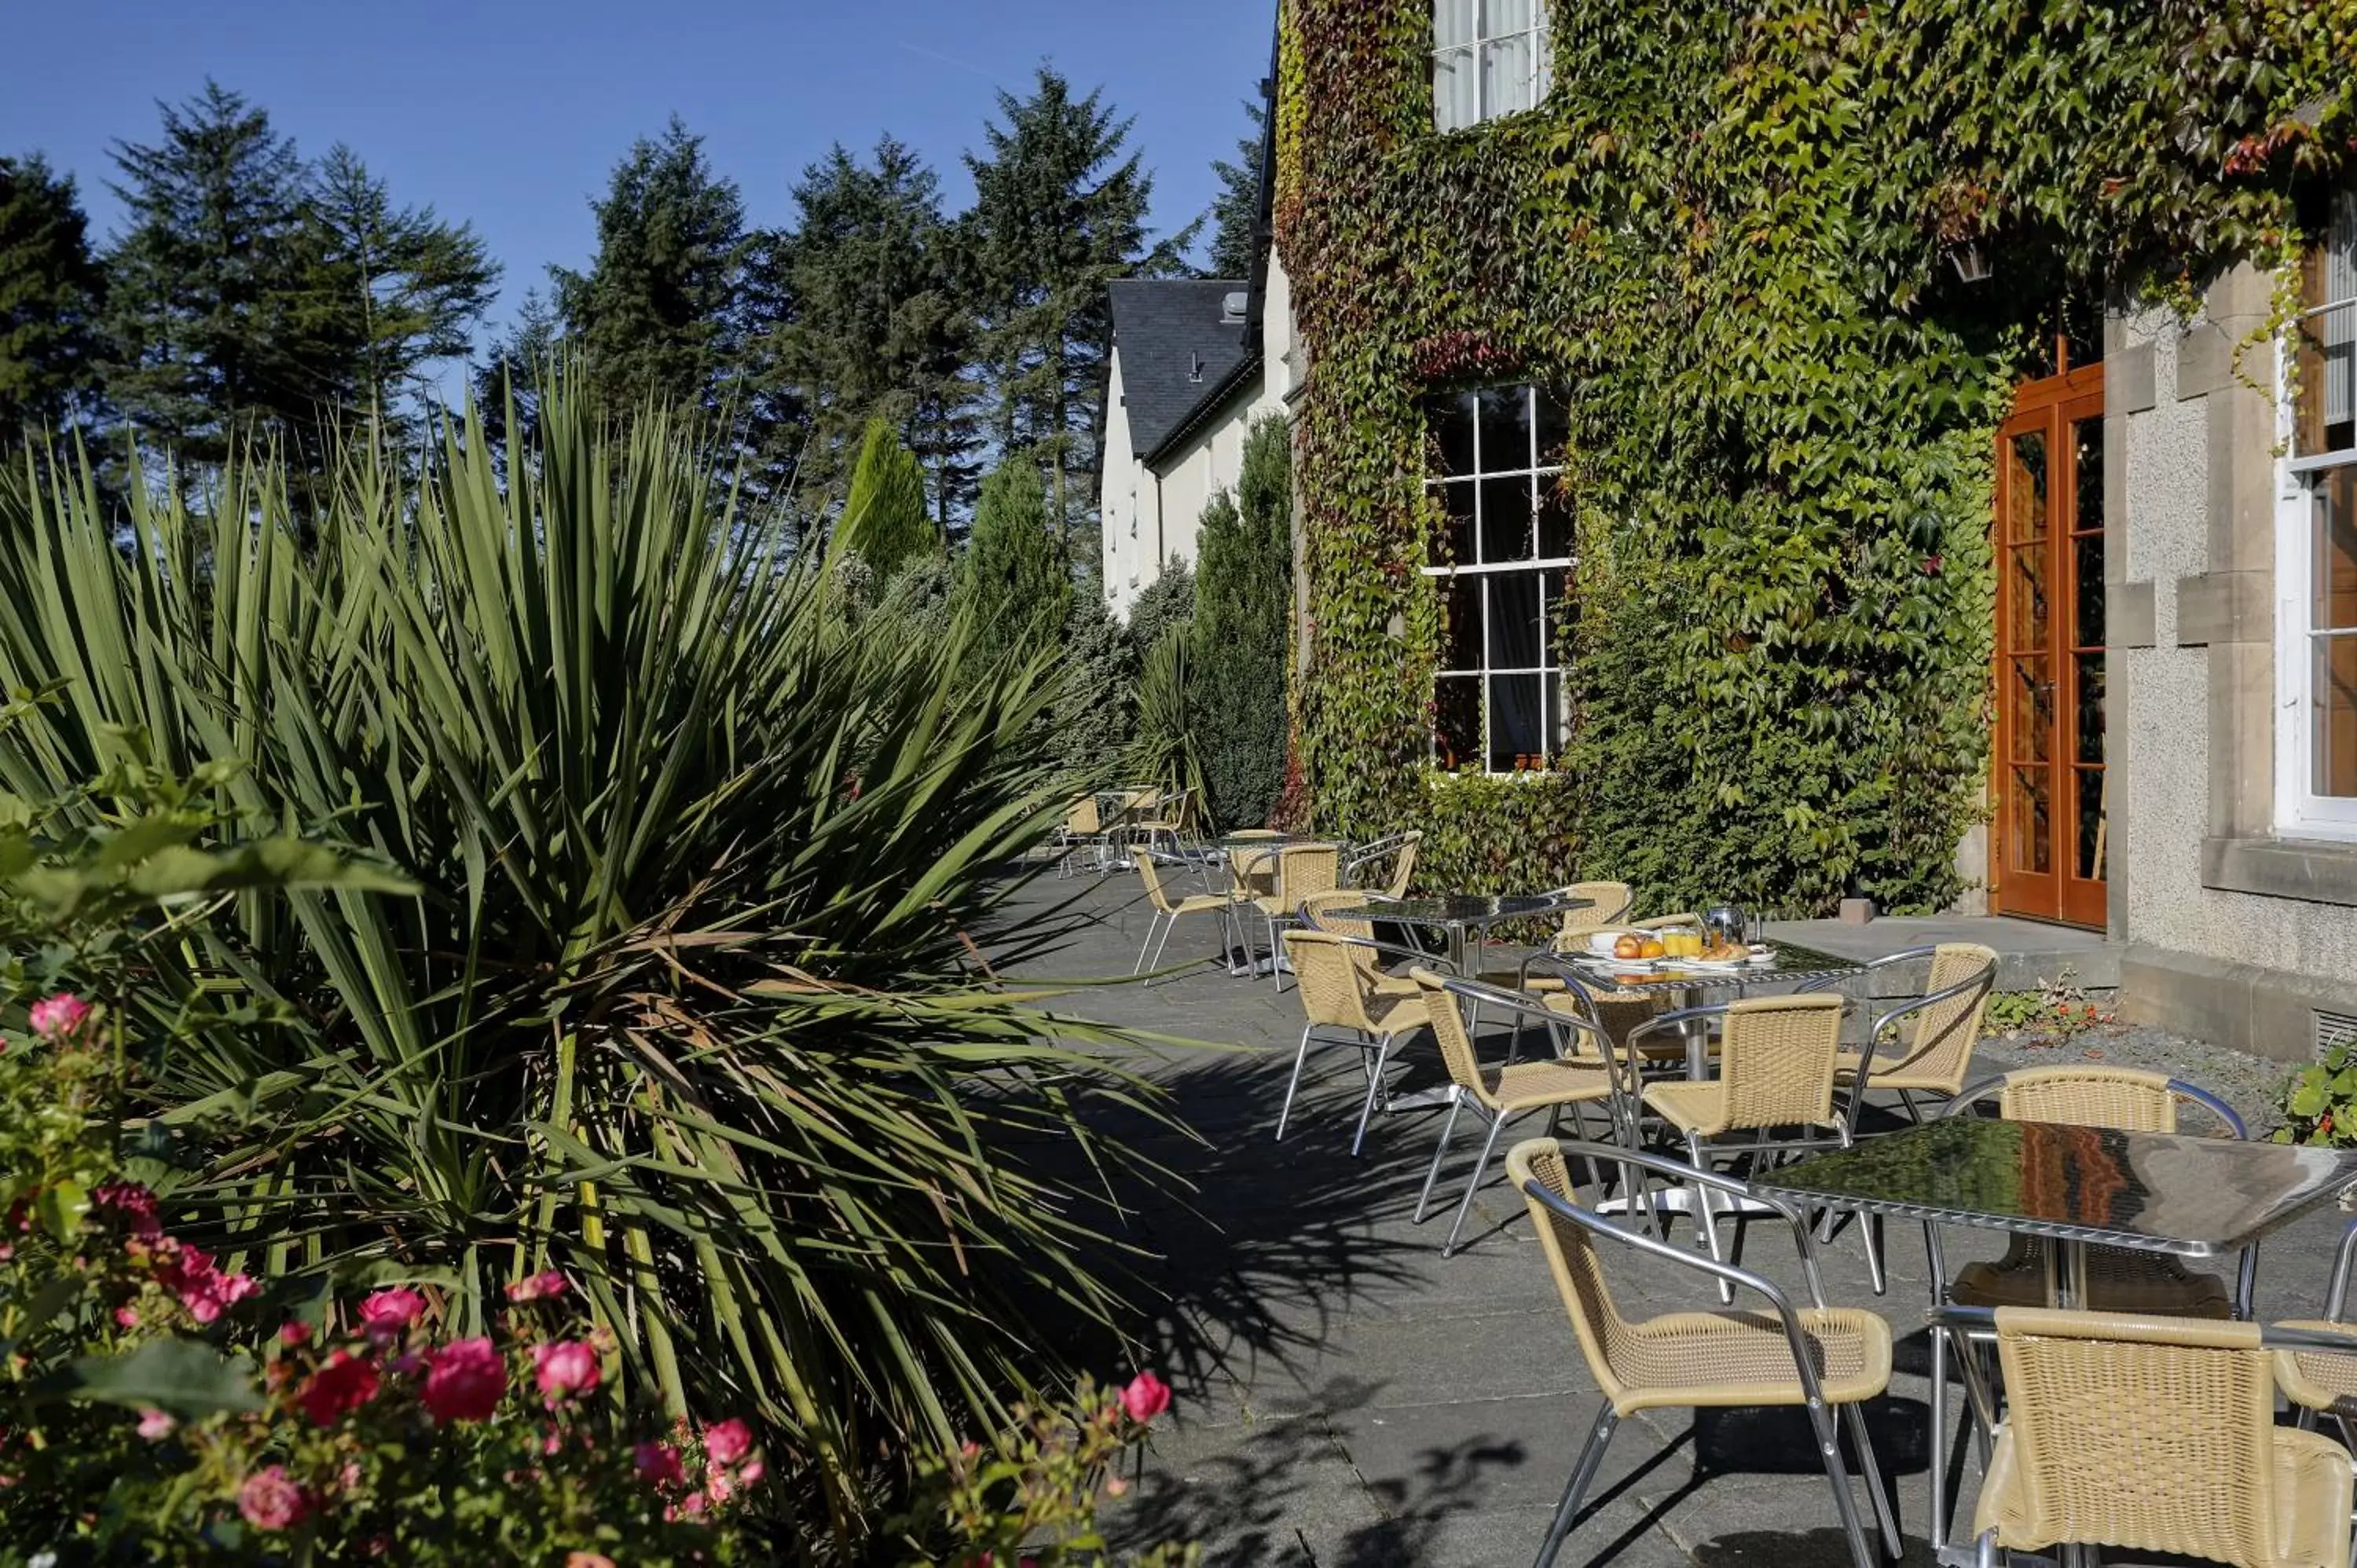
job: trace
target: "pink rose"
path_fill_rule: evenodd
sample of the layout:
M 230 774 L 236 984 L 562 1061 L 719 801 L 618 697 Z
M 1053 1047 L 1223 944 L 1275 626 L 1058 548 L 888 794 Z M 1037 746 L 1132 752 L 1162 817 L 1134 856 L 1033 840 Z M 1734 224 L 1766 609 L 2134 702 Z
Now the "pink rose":
M 291 1348 L 303 1346 L 308 1342 L 312 1336 L 312 1331 L 308 1324 L 298 1320 L 290 1320 L 282 1326 L 278 1337 L 282 1344 Z
M 127 1330 L 136 1329 L 140 1325 L 140 1316 L 134 1308 L 127 1305 L 116 1308 L 113 1315 L 114 1320 L 117 1326 Z
M 250 1476 L 241 1487 L 237 1500 L 242 1516 L 257 1530 L 283 1532 L 299 1521 L 307 1509 L 303 1490 L 290 1478 L 283 1466 L 271 1466 Z
M 146 1187 L 135 1183 L 112 1183 L 98 1187 L 91 1195 L 94 1207 L 114 1210 L 127 1233 L 145 1240 L 155 1240 L 162 1235 L 156 1196 Z
M 753 1434 L 745 1421 L 732 1418 L 710 1427 L 704 1435 L 707 1456 L 722 1465 L 733 1465 L 745 1457 L 753 1448 Z
M 426 1308 L 425 1298 L 414 1289 L 399 1287 L 381 1290 L 364 1299 L 357 1311 L 360 1321 L 370 1338 L 383 1340 L 397 1338 L 424 1315 Z
M 523 1279 L 506 1286 L 506 1294 L 511 1302 L 526 1303 L 560 1298 L 571 1289 L 566 1276 L 558 1271 L 551 1270 Z
M 651 1485 L 667 1487 L 678 1487 L 684 1483 L 685 1475 L 679 1453 L 668 1444 L 657 1442 L 644 1442 L 636 1446 L 633 1456 L 638 1474 Z
M 326 1427 L 373 1400 L 380 1390 L 380 1376 L 374 1363 L 339 1349 L 302 1385 L 294 1401 L 316 1426 Z
M 507 1388 L 507 1367 L 490 1337 L 456 1341 L 431 1353 L 420 1399 L 438 1423 L 486 1421 L 496 1412 Z
M 705 1492 L 714 1503 L 726 1503 L 734 1493 L 734 1484 L 729 1470 L 717 1460 L 707 1461 Z
M 602 1377 L 599 1358 L 591 1347 L 576 1340 L 533 1346 L 537 1386 L 553 1405 L 565 1398 L 596 1390 Z
M 158 1442 L 170 1435 L 177 1428 L 177 1420 L 163 1411 L 150 1408 L 142 1412 L 136 1429 L 138 1435 L 144 1440 L 150 1443 Z
M 616 1568 L 615 1561 L 602 1554 L 589 1552 L 576 1551 L 569 1552 L 564 1568 Z
M 1121 1392 L 1120 1402 L 1132 1420 L 1142 1424 L 1148 1423 L 1169 1408 L 1172 1395 L 1169 1387 L 1149 1370 L 1140 1372 Z
M 87 1004 L 72 993 L 59 993 L 33 1004 L 29 1011 L 29 1020 L 35 1034 L 48 1038 L 57 1038 L 72 1034 L 87 1021 L 91 1011 Z
M 742 1487 L 749 1487 L 758 1485 L 766 1474 L 765 1463 L 758 1456 L 743 1464 L 737 1470 L 737 1480 Z

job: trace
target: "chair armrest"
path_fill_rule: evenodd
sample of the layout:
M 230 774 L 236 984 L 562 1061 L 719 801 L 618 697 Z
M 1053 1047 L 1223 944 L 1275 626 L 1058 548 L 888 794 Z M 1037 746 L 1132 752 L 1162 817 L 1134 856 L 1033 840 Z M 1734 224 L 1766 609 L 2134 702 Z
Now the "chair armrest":
M 1578 1157 L 1596 1165 L 1613 1164 L 1714 1188 L 1745 1202 L 1755 1203 L 1776 1213 L 1793 1231 L 1813 1306 L 1822 1309 L 1828 1306 L 1811 1227 L 1797 1207 L 1782 1198 L 1758 1190 L 1739 1179 L 1667 1158 L 1614 1145 L 1566 1142 L 1558 1145 L 1566 1155 Z M 1715 1263 L 1706 1254 L 1676 1248 L 1606 1227 L 1607 1230 L 1622 1240 L 1645 1240 L 1688 1263 Z

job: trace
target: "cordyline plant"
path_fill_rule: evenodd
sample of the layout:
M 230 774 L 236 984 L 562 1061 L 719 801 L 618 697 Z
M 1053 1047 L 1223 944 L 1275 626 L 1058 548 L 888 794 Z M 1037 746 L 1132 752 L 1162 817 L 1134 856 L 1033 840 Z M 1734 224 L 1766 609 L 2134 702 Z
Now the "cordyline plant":
M 499 451 L 454 423 L 414 486 L 371 451 L 350 454 L 331 499 L 296 526 L 276 462 L 233 462 L 194 505 L 136 478 L 118 517 L 81 457 L 30 458 L 0 490 L 0 686 L 57 693 L 0 742 L 0 784 L 32 797 L 102 770 L 128 746 L 180 774 L 210 765 L 224 812 L 322 829 L 416 879 L 414 896 L 326 888 L 241 901 L 185 933 L 187 975 L 156 990 L 157 1006 L 217 974 L 256 1000 L 274 1026 L 212 1029 L 156 1068 L 153 1116 L 194 1170 L 170 1197 L 280 1273 L 345 1280 L 389 1267 L 444 1291 L 455 1334 L 483 1333 L 507 1283 L 553 1267 L 569 1272 L 619 1346 L 619 1379 L 670 1409 L 757 1412 L 788 1490 L 823 1493 L 837 1534 L 856 1535 L 876 1477 L 1057 1372 L 1045 1303 L 1103 1322 L 1114 1308 L 1100 1222 L 1123 1152 L 1102 1145 L 1078 1113 L 1085 1096 L 1144 1091 L 1064 1041 L 1088 1038 L 972 973 L 974 931 L 1006 893 L 998 870 L 1045 833 L 1062 806 L 1038 717 L 1055 698 L 1053 655 L 963 682 L 963 627 L 933 642 L 844 630 L 778 518 L 745 511 L 664 415 L 615 421 L 579 385 L 552 373 L 533 444 Z

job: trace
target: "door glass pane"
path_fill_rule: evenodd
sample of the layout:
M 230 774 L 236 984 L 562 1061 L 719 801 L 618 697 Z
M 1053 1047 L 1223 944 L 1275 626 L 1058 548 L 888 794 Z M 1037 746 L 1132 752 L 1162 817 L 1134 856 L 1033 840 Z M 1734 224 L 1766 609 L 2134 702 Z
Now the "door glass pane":
M 2073 448 L 2075 508 L 2072 526 L 2075 532 L 2100 533 L 2104 522 L 2104 424 L 2101 416 L 2074 421 L 2072 426 Z
M 1474 523 L 1477 486 L 1469 480 L 1444 485 L 1440 489 L 1441 504 L 1448 517 L 1442 541 L 1444 553 L 1431 564 L 1448 565 L 1473 563 L 1476 558 Z
M 1480 480 L 1481 502 L 1481 561 L 1487 563 L 1523 561 L 1533 559 L 1533 479 L 1528 477 Z
M 2051 738 L 2054 725 L 2050 663 L 2044 656 L 2017 657 L 2009 661 L 2009 691 L 2012 761 L 2018 763 L 2042 763 L 2051 759 Z
M 2085 648 L 2104 647 L 2104 536 L 2100 533 L 2078 535 L 2073 542 L 2076 610 L 2072 635 L 2073 646 Z
M 2108 854 L 2104 788 L 2108 774 L 2101 769 L 2074 769 L 2076 790 L 2076 826 L 2073 866 L 2075 875 L 2081 880 L 2098 881 L 2106 880 Z
M 2008 550 L 2009 648 L 2021 653 L 2046 650 L 2050 611 L 2047 592 L 2048 546 L 2029 545 Z
M 2007 839 L 2009 847 L 2011 869 L 2030 874 L 2046 874 L 2052 868 L 2050 768 L 2015 768 L 2013 771 L 2009 800 L 2010 819 Z
M 1435 760 L 1443 768 L 1450 769 L 1480 763 L 1481 757 L 1480 678 L 1477 676 L 1443 676 L 1435 682 L 1436 714 Z
M 1541 664 L 1541 647 L 1539 632 L 1539 584 L 1537 573 L 1523 572 L 1493 575 L 1490 579 L 1489 665 L 1493 669 L 1535 669 Z
M 1481 578 L 1459 575 L 1444 581 L 1446 625 L 1442 668 L 1450 671 L 1480 671 L 1483 629 Z
M 2315 533 L 2313 626 L 2316 629 L 2357 628 L 2357 465 L 2330 470 L 2315 487 Z
M 2075 655 L 2077 699 L 2076 715 L 2077 743 L 2075 760 L 2085 764 L 2100 764 L 2105 761 L 2105 656 L 2101 653 Z
M 2313 676 L 2314 793 L 2320 797 L 2341 798 L 2357 797 L 2357 634 L 2316 637 Z
M 2029 432 L 2016 435 L 2007 444 L 2007 497 L 2010 515 L 2007 537 L 2018 542 L 2043 539 L 2048 532 L 2049 492 L 2046 440 L 2043 432 Z
M 1544 766 L 1544 741 L 1542 722 L 1542 677 L 1532 674 L 1491 677 L 1491 728 L 1489 767 L 1493 771 L 1509 771 Z

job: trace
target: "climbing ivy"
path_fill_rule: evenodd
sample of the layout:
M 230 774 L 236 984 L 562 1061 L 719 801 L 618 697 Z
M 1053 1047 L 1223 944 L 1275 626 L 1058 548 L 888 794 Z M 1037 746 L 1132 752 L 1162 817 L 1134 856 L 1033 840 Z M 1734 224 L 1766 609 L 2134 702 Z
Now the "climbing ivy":
M 1433 132 L 1426 0 L 1286 0 L 1281 31 L 1276 231 L 1312 368 L 1297 425 L 1308 639 L 1294 696 L 1297 762 L 1319 827 L 1354 835 L 1425 823 L 1429 880 L 1478 888 L 1612 875 L 1663 908 L 1724 896 L 1792 912 L 1820 911 L 1854 891 L 1897 910 L 1938 908 L 1960 892 L 1955 845 L 1983 810 L 1989 723 L 1991 454 L 2011 388 L 2051 340 L 2060 303 L 2144 295 L 2190 304 L 2219 268 L 2242 258 L 2277 267 L 2298 252 L 2306 201 L 2351 161 L 2357 0 L 1842 1 L 1550 0 L 1554 88 L 1542 109 L 1449 135 Z M 1427 763 L 1431 675 L 1443 637 L 1441 600 L 1419 570 L 1439 548 L 1424 402 L 1452 387 L 1523 380 L 1550 387 L 1569 411 L 1562 494 L 1577 520 L 1578 611 L 1566 636 L 1575 737 L 1559 767 L 1539 779 L 1442 779 Z M 1992 258 L 1995 280 L 1967 285 L 1948 258 L 1968 244 Z

